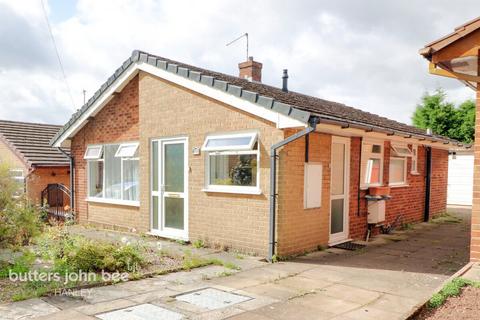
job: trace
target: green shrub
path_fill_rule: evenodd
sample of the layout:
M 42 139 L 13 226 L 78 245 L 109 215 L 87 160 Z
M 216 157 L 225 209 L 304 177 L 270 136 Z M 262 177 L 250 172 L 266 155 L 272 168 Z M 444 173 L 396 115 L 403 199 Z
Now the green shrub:
M 12 179 L 10 172 L 10 168 L 7 164 L 3 163 L 4 164 L 0 164 L 0 212 L 4 211 L 7 207 L 16 201 L 15 196 L 18 189 L 18 185 L 16 181 Z
M 445 285 L 438 293 L 434 294 L 427 304 L 428 308 L 436 308 L 442 305 L 448 298 L 453 296 L 457 296 L 461 293 L 461 289 L 466 286 L 473 286 L 478 287 L 480 284 L 470 280 L 461 278 L 455 278 L 450 282 Z
M 20 201 L 8 204 L 0 213 L 0 246 L 4 247 L 9 246 L 22 246 L 29 245 L 32 239 L 41 233 L 42 225 L 37 210 L 32 206 L 23 201 Z
M 76 271 L 81 270 L 87 272 L 91 271 L 96 272 L 103 270 L 110 272 L 130 272 L 138 270 L 138 268 L 145 265 L 145 260 L 142 253 L 142 248 L 131 245 L 123 245 L 101 242 L 90 240 L 80 236 L 72 236 L 58 228 L 51 228 L 39 242 L 40 251 L 51 259 L 55 261 L 55 268 L 57 272 Z
M 104 262 L 110 248 L 107 248 L 107 246 L 88 240 L 84 240 L 76 243 L 76 244 L 69 252 L 65 252 L 64 259 L 66 266 L 76 271 L 81 270 L 86 272 L 93 271 L 101 271 L 104 267 Z
M 124 245 L 113 250 L 113 252 L 104 258 L 104 266 L 105 270 L 112 271 L 127 271 L 131 272 L 136 271 L 145 264 L 145 260 L 140 252 L 141 248 L 131 245 Z

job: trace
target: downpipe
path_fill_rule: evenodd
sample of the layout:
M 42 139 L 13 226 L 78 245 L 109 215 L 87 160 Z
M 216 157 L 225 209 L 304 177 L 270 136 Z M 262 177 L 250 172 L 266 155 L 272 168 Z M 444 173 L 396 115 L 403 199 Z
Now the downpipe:
M 67 157 L 69 158 L 70 174 L 70 206 L 72 213 L 74 210 L 74 194 L 75 196 L 74 187 L 74 160 L 72 156 L 66 152 L 60 147 L 57 147 L 58 150 Z
M 277 150 L 280 148 L 315 131 L 317 125 L 321 120 L 317 117 L 312 117 L 309 121 L 308 127 L 281 141 L 271 146 L 270 153 L 270 196 L 269 219 L 269 248 L 267 260 L 270 262 L 272 262 L 275 252 L 276 241 L 275 240 L 276 234 L 275 230 L 276 224 L 276 209 L 277 197 L 276 178 L 277 157 L 278 159 Z

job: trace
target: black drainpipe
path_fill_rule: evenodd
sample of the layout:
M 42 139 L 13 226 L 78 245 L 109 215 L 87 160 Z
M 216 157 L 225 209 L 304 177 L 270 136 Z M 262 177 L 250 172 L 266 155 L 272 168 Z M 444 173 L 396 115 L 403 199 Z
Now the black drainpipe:
M 316 117 L 312 117 L 309 121 L 308 127 L 301 131 L 271 146 L 270 155 L 270 203 L 269 218 L 270 222 L 269 227 L 269 248 L 267 260 L 271 263 L 275 252 L 275 247 L 276 243 L 275 238 L 276 216 L 276 199 L 277 195 L 276 190 L 276 181 L 277 149 L 286 145 L 302 137 L 307 135 L 312 132 L 316 130 L 316 126 L 320 121 L 320 119 Z
M 430 204 L 431 186 L 431 182 L 432 160 L 432 154 L 431 147 L 426 147 L 426 171 L 425 184 L 426 188 L 425 193 L 425 202 L 424 221 L 428 223 L 430 216 Z
M 72 213 L 74 209 L 74 164 L 74 160 L 72 156 L 64 151 L 61 147 L 57 147 L 58 150 L 67 157 L 69 158 L 70 172 L 70 206 Z

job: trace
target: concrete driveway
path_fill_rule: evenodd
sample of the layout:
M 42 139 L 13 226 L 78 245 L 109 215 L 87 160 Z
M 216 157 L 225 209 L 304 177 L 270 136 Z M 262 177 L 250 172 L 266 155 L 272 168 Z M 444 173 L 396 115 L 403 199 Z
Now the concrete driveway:
M 333 249 L 314 253 L 291 261 L 272 264 L 262 263 L 250 257 L 235 261 L 243 270 L 227 277 L 221 268 L 215 266 L 111 286 L 93 289 L 85 300 L 71 300 L 58 297 L 36 299 L 0 306 L 0 319 L 36 318 L 41 319 L 178 319 L 186 318 L 199 319 L 343 319 L 405 319 L 415 307 L 428 299 L 437 287 L 468 262 L 469 230 L 469 213 L 457 211 L 456 215 L 462 217 L 461 221 L 446 220 L 442 223 L 420 224 L 411 230 L 384 237 L 379 237 L 368 248 L 355 252 Z M 225 254 L 224 259 L 236 259 L 231 255 Z

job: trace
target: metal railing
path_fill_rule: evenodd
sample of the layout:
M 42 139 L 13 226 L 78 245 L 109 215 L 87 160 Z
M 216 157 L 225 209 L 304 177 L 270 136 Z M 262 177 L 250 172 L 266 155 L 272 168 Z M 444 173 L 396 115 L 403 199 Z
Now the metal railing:
M 46 210 L 49 216 L 58 219 L 64 219 L 66 214 L 70 212 L 70 202 L 71 192 L 65 185 L 56 183 L 54 184 L 48 184 L 46 188 L 41 192 L 41 204 L 45 211 Z

